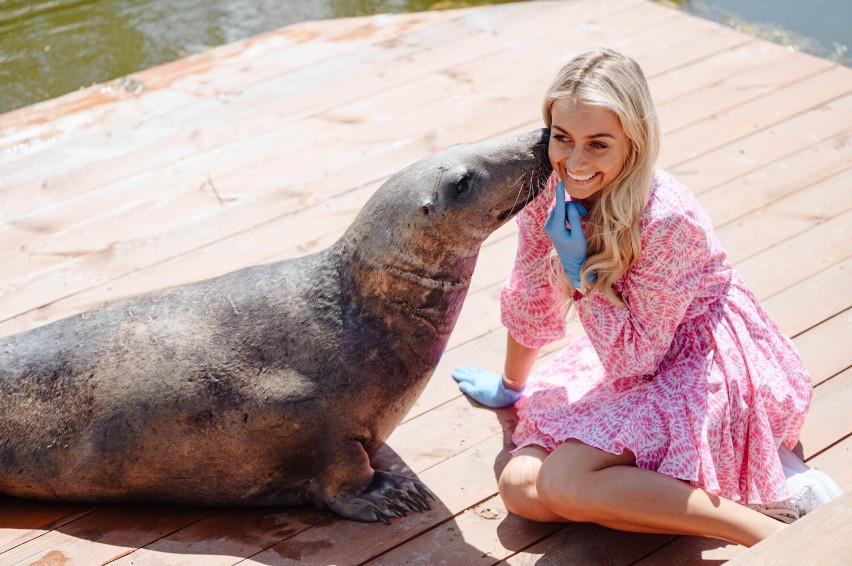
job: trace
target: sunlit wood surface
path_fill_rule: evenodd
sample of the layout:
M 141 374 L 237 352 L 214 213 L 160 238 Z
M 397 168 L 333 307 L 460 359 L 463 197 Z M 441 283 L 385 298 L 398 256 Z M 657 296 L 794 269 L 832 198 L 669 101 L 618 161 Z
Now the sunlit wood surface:
M 661 164 L 690 186 L 711 215 L 730 256 L 782 329 L 795 340 L 817 386 L 802 438 L 806 458 L 852 490 L 852 233 L 852 148 L 852 70 L 778 46 L 644 0 L 571 0 L 530 2 L 460 10 L 301 23 L 0 116 L 0 335 L 25 330 L 113 300 L 327 247 L 342 233 L 366 199 L 389 174 L 442 147 L 540 127 L 540 99 L 559 66 L 582 48 L 606 44 L 636 58 L 645 69 L 661 113 L 665 136 Z M 393 521 L 393 525 L 352 523 L 312 509 L 275 508 L 242 510 L 167 507 L 48 504 L 0 498 L 0 564 L 448 564 L 718 564 L 736 556 L 743 562 L 810 564 L 808 551 L 820 546 L 820 564 L 848 562 L 852 549 L 849 497 L 803 520 L 786 534 L 750 550 L 711 539 L 622 533 L 587 524 L 542 526 L 508 515 L 496 493 L 496 477 L 508 457 L 513 412 L 484 410 L 460 395 L 449 373 L 459 363 L 501 368 L 505 335 L 499 321 L 498 292 L 514 257 L 514 223 L 499 230 L 483 247 L 473 284 L 448 350 L 422 397 L 380 454 L 378 466 L 417 474 L 439 497 L 432 511 Z M 806 544 L 795 544 L 795 533 L 808 533 Z M 565 342 L 546 348 L 545 358 Z M 582 332 L 575 321 L 569 335 Z

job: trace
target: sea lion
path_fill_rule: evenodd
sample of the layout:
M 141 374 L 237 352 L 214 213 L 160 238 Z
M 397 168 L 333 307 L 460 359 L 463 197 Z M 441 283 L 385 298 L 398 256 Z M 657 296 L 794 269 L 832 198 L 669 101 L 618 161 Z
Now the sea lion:
M 428 491 L 418 480 L 372 469 L 370 458 L 410 409 L 435 369 L 459 314 L 483 240 L 537 195 L 550 172 L 546 129 L 522 135 L 447 148 L 396 173 L 375 192 L 340 239 L 326 250 L 299 258 L 246 268 L 218 277 L 142 295 L 0 339 L 0 492 L 25 498 L 87 502 L 152 502 L 215 506 L 314 505 L 353 520 L 387 522 L 391 515 L 428 508 Z

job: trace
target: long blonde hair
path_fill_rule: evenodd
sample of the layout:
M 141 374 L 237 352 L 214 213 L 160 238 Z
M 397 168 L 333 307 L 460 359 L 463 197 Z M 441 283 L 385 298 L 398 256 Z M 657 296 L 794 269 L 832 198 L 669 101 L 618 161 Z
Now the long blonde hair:
M 608 48 L 598 48 L 580 54 L 565 65 L 559 72 L 545 95 L 542 113 L 547 127 L 551 127 L 553 105 L 558 99 L 569 98 L 574 102 L 607 109 L 617 116 L 628 139 L 628 153 L 622 170 L 616 178 L 600 192 L 599 198 L 589 212 L 585 229 L 588 245 L 587 257 L 581 271 L 581 278 L 590 291 L 598 291 L 612 303 L 621 306 L 623 302 L 612 288 L 612 284 L 630 268 L 641 252 L 639 221 L 647 205 L 660 141 L 660 126 L 646 79 L 639 65 L 632 59 Z M 561 277 L 569 293 L 574 290 L 560 268 Z

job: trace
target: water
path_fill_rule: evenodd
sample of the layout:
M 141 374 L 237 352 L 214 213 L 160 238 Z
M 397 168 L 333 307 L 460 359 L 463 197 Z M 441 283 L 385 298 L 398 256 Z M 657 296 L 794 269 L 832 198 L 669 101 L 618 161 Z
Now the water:
M 848 0 L 654 0 L 659 3 L 675 7 L 691 14 L 725 24 L 745 33 L 781 44 L 793 50 L 805 52 L 852 67 L 852 2 Z
M 168 0 L 0 0 L 0 113 L 59 95 L 93 84 L 103 82 L 220 45 L 300 21 L 397 12 L 408 12 L 506 2 L 511 0 Z
M 0 113 L 63 94 L 91 84 L 103 82 L 216 46 L 300 21 L 393 12 L 408 12 L 504 2 L 508 0 L 0 0 Z M 852 66 L 852 3 L 847 0 L 656 0 L 698 16 L 722 22 L 748 33 Z

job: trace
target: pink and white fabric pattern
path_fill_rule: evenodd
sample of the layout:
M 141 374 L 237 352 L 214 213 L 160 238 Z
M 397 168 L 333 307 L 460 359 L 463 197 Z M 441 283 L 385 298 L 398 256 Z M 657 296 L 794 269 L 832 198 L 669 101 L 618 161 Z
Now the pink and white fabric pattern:
M 614 285 L 626 306 L 616 306 L 594 292 L 574 305 L 587 334 L 573 341 L 544 366 L 532 372 L 524 392 L 515 405 L 520 420 L 512 437 L 518 448 L 535 443 L 550 451 L 569 438 L 617 455 L 626 448 L 635 454 L 638 466 L 685 480 L 707 491 L 748 505 L 785 500 L 790 496 L 776 450 L 782 442 L 792 449 L 798 438 L 812 394 L 812 381 L 791 341 L 781 333 L 729 262 L 714 233 L 712 223 L 691 192 L 667 172 L 656 171 L 649 202 L 640 222 L 643 251 L 633 266 Z M 542 227 L 555 202 L 557 176 L 552 175 L 545 190 L 518 215 L 519 241 L 515 266 L 501 294 L 501 320 L 516 341 L 536 349 L 565 335 L 565 314 L 561 287 L 552 283 L 546 258 L 552 247 Z

